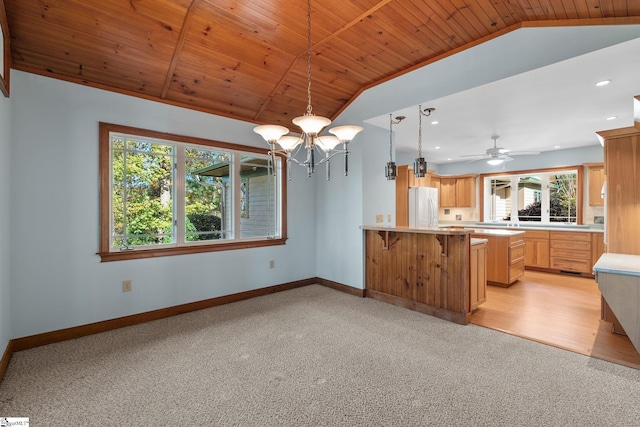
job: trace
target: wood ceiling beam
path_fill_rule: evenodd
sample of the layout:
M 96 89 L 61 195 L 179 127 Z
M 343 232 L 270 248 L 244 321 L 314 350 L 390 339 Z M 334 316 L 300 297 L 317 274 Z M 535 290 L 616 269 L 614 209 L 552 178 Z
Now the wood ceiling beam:
M 169 68 L 168 68 L 162 88 L 160 96 L 161 99 L 166 99 L 167 94 L 172 81 L 173 75 L 182 51 L 189 27 L 193 17 L 193 12 L 199 4 L 201 0 L 193 0 L 188 8 L 184 18 L 183 23 L 172 57 Z

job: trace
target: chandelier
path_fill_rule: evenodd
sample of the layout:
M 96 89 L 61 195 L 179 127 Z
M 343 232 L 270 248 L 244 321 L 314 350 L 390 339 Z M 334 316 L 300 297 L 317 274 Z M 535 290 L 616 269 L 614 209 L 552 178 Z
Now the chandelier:
M 422 155 L 422 116 L 429 117 L 434 110 L 435 112 L 435 108 L 425 108 L 423 111 L 421 105 L 419 105 L 419 122 L 418 145 L 418 156 L 414 162 L 414 175 L 418 178 L 424 177 L 426 175 L 427 167 L 427 163 Z
M 307 168 L 307 173 L 310 177 L 317 164 L 326 163 L 326 178 L 330 180 L 330 159 L 339 154 L 344 154 L 344 166 L 345 176 L 348 175 L 348 144 L 356 135 L 364 129 L 360 126 L 348 125 L 335 127 L 328 130 L 332 135 L 320 135 L 323 129 L 330 124 L 331 120 L 325 117 L 314 115 L 312 109 L 311 92 L 311 0 L 308 0 L 307 21 L 308 19 L 307 46 L 307 92 L 308 104 L 304 115 L 295 118 L 291 121 L 303 131 L 299 136 L 287 135 L 290 129 L 279 125 L 261 125 L 252 129 L 269 144 L 273 174 L 276 175 L 276 154 L 286 155 L 288 167 L 292 162 Z M 306 155 L 303 160 L 297 160 L 294 156 L 305 147 Z M 287 167 L 289 180 L 291 180 L 291 168 Z M 342 143 L 342 149 L 335 148 Z M 320 159 L 316 159 L 316 154 L 320 155 Z M 280 145 L 280 149 L 276 148 L 276 144 Z
M 389 151 L 390 159 L 385 168 L 385 175 L 388 180 L 395 180 L 397 175 L 397 168 L 395 163 L 393 160 L 393 149 L 392 128 L 394 124 L 398 124 L 407 117 L 403 116 L 399 116 L 395 117 L 395 122 L 391 115 L 393 114 L 389 114 Z

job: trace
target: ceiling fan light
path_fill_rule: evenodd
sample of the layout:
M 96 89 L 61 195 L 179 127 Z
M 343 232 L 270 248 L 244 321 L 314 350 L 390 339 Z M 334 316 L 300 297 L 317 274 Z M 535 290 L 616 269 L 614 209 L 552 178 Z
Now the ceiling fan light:
M 488 164 L 494 166 L 502 164 L 504 160 L 500 158 L 492 158 L 487 161 Z
M 342 126 L 338 126 L 328 130 L 329 132 L 339 138 L 341 142 L 348 142 L 352 140 L 357 134 L 363 130 L 363 127 L 354 125 L 346 125 Z
M 305 115 L 294 118 L 292 121 L 294 124 L 301 128 L 304 133 L 311 136 L 315 136 L 320 133 L 320 131 L 331 123 L 331 120 L 325 117 L 313 115 L 309 115 L 305 114 Z
M 289 132 L 289 129 L 283 126 L 277 125 L 259 125 L 261 126 L 254 127 L 253 130 L 256 133 L 262 136 L 264 140 L 270 143 L 274 143 L 281 137 Z

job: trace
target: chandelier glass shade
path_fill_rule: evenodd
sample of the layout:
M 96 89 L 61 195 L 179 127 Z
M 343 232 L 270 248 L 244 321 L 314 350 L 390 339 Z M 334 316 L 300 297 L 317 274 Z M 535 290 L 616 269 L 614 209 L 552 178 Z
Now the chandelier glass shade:
M 330 159 L 338 154 L 344 154 L 345 162 L 345 176 L 348 175 L 348 144 L 357 134 L 364 129 L 360 126 L 350 125 L 338 126 L 328 130 L 333 135 L 321 135 L 322 130 L 331 124 L 331 119 L 313 114 L 311 96 L 311 0 L 308 0 L 307 18 L 308 22 L 307 43 L 307 94 L 308 102 L 305 114 L 295 118 L 291 121 L 301 129 L 302 133 L 297 136 L 289 135 L 289 129 L 280 125 L 261 125 L 254 128 L 254 132 L 262 136 L 269 145 L 273 174 L 276 175 L 276 154 L 286 155 L 288 167 L 293 163 L 306 167 L 309 177 L 313 173 L 316 164 L 326 163 L 327 179 L 330 180 Z M 304 145 L 306 155 L 304 159 L 298 161 L 295 157 Z M 342 149 L 335 149 L 339 144 L 342 144 Z M 291 180 L 291 168 L 287 168 Z M 316 161 L 316 153 L 321 155 Z

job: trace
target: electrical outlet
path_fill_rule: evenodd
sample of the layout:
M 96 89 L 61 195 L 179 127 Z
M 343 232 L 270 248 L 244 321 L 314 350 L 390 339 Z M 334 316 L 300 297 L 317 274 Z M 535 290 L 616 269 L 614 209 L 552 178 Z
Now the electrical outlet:
M 269 263 L 269 267 L 270 269 L 274 269 L 275 267 L 275 260 L 270 260 Z
M 376 217 L 376 223 L 382 223 L 384 219 L 382 218 L 384 218 L 382 214 L 377 214 Z
M 122 283 L 122 292 L 131 292 L 132 290 L 132 281 L 130 280 L 124 280 Z
M 387 219 L 388 222 L 392 222 L 392 215 L 390 214 L 388 214 Z

